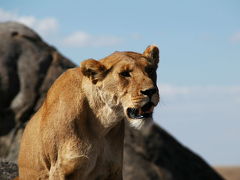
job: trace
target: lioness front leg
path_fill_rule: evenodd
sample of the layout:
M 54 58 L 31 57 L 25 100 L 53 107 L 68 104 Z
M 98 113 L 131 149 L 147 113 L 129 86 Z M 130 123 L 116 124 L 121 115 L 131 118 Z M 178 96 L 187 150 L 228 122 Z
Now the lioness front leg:
M 68 179 L 75 180 L 84 180 L 86 175 L 86 167 L 88 167 L 88 162 L 87 164 L 88 158 L 85 156 L 77 156 L 79 157 L 74 157 L 63 159 L 64 158 L 59 159 L 58 163 L 57 164 L 52 166 L 50 170 L 49 176 L 49 180 L 64 180 Z

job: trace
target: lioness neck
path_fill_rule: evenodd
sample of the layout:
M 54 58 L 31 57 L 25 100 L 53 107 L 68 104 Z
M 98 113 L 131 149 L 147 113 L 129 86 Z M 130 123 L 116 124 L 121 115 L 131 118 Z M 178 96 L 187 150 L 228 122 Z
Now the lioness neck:
M 103 136 L 107 134 L 113 127 L 120 123 L 120 121 L 124 119 L 122 109 L 115 97 L 105 93 L 99 91 L 99 88 L 95 85 L 91 83 L 84 83 L 84 81 L 88 81 L 90 80 L 84 78 L 83 81 L 83 85 L 84 93 L 86 94 L 87 100 L 91 110 L 92 118 L 87 119 L 92 122 L 92 127 L 95 127 L 95 131 L 97 131 L 99 135 Z

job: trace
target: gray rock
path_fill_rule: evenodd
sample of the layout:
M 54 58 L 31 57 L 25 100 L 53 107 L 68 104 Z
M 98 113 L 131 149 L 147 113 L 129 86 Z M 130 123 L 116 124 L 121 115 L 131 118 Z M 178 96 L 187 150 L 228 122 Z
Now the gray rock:
M 0 157 L 4 157 L 10 160 L 16 160 L 17 157 L 18 147 L 21 135 L 26 122 L 30 119 L 31 115 L 39 108 L 49 87 L 57 77 L 67 69 L 75 66 L 72 62 L 65 58 L 52 47 L 43 42 L 39 36 L 33 31 L 25 26 L 24 25 L 12 22 L 0 23 Z
M 18 175 L 18 169 L 17 164 L 13 162 L 9 162 L 4 160 L 0 160 L 0 180 L 10 180 L 14 178 Z
M 76 66 L 72 62 L 61 55 L 55 48 L 48 45 L 32 30 L 21 24 L 13 22 L 0 23 L 0 157 L 16 162 L 21 136 L 27 122 L 40 106 L 48 89 L 57 77 L 67 69 Z M 222 178 L 200 157 L 182 145 L 164 130 L 156 125 L 154 125 L 139 131 L 126 127 L 126 131 L 124 153 L 124 168 L 123 172 L 125 180 L 145 180 L 147 179 L 154 180 L 222 180 Z M 0 180 L 8 179 L 17 176 L 17 168 L 16 164 L 4 161 L 0 163 Z

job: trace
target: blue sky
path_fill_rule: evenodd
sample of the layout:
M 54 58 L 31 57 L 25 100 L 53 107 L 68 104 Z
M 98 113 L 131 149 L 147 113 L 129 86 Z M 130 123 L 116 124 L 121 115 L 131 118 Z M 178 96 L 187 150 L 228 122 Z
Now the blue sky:
M 39 1 L 19 0 L 4 1 L 0 0 L 0 21 L 14 20 L 24 23 L 37 31 L 46 41 L 54 46 L 67 57 L 78 64 L 83 60 L 89 58 L 99 59 L 115 51 L 128 50 L 142 52 L 150 44 L 155 44 L 160 47 L 161 55 L 161 60 L 158 72 L 158 80 L 161 96 L 161 102 L 155 113 L 155 121 L 171 133 L 184 144 L 202 156 L 210 163 L 216 165 L 240 165 L 240 77 L 240 1 L 236 0 L 226 1 L 220 0 L 202 1 L 178 0 L 164 1 L 160 0 L 138 1 L 134 0 L 130 1 L 125 0 L 117 1 L 104 0 L 100 1 L 94 0 L 84 1 L 76 0 L 52 1 L 43 0 Z

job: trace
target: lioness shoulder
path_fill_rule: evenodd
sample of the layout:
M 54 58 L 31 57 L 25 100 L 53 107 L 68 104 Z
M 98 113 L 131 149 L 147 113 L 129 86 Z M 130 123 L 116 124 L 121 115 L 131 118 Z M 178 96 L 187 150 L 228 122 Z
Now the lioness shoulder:
M 116 52 L 98 61 L 93 59 L 89 59 L 82 62 L 80 67 L 68 70 L 58 78 L 49 90 L 42 106 L 29 122 L 23 134 L 19 156 L 19 178 L 24 180 L 41 179 L 80 179 L 84 180 L 105 179 L 122 179 L 123 146 L 124 130 L 124 124 L 125 122 L 136 128 L 140 128 L 145 124 L 151 123 L 154 107 L 159 103 L 159 94 L 156 79 L 157 77 L 156 72 L 159 61 L 159 51 L 157 47 L 152 45 L 146 48 L 143 53 L 129 52 Z

